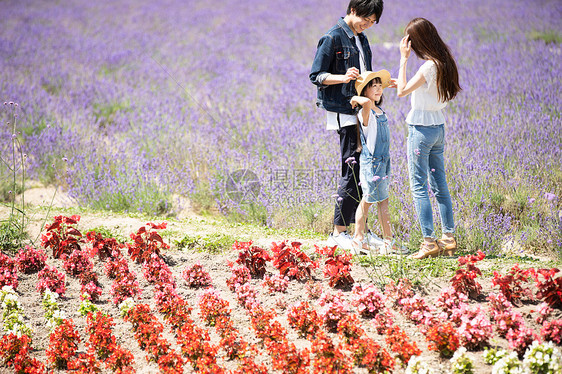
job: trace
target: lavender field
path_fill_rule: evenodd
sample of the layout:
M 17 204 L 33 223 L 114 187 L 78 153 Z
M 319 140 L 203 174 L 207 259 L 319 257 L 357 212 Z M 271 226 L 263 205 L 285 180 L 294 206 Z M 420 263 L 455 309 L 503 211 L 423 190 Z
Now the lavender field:
M 165 215 L 179 210 L 177 196 L 190 198 L 203 209 L 216 209 L 231 218 L 281 227 L 290 226 L 322 231 L 330 228 L 337 180 L 339 151 L 337 134 L 325 130 L 324 112 L 315 107 L 315 88 L 309 81 L 308 74 L 318 39 L 345 13 L 348 0 L 301 0 L 297 1 L 245 0 L 202 1 L 86 0 L 49 1 L 7 0 L 0 2 L 0 99 L 3 104 L 0 146 L 3 159 L 10 158 L 13 129 L 5 124 L 17 113 L 17 137 L 26 156 L 27 177 L 66 190 L 82 207 Z M 458 60 L 462 92 L 446 109 L 448 143 L 445 157 L 461 247 L 471 250 L 479 248 L 493 254 L 503 249 L 559 252 L 562 247 L 562 106 L 561 79 L 562 3 L 557 0 L 425 1 L 387 0 L 380 23 L 366 32 L 373 50 L 373 67 L 387 69 L 397 76 L 399 59 L 398 43 L 410 18 L 424 16 L 434 23 Z M 405 118 L 410 99 L 398 99 L 392 89 L 385 91 L 385 106 L 391 126 L 393 170 L 391 194 L 392 223 L 398 236 L 414 249 L 420 237 L 407 178 Z M 246 192 L 237 190 L 240 175 L 246 175 Z M 2 189 L 6 189 L 9 172 L 2 165 Z M 410 75 L 422 63 L 413 59 Z

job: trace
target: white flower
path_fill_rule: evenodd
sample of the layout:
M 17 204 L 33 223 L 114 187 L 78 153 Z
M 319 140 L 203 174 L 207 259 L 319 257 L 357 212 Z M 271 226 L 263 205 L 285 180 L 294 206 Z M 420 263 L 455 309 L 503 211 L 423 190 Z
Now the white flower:
M 435 372 L 429 367 L 427 362 L 422 360 L 419 356 L 414 356 L 409 359 L 408 365 L 406 369 L 405 374 L 434 374 Z
M 523 374 L 524 372 L 523 367 L 517 356 L 516 352 L 512 352 L 508 355 L 503 357 L 498 361 L 494 365 L 492 369 L 492 374 Z
M 5 285 L 7 286 L 3 286 L 1 290 L 3 294 L 4 293 L 9 293 L 14 294 L 16 293 L 14 289 L 11 285 Z
M 466 354 L 467 351 L 465 347 L 460 347 L 454 354 L 450 360 L 451 364 L 451 372 L 457 374 L 466 374 L 473 373 L 473 369 L 474 367 L 472 362 L 470 358 Z
M 460 357 L 466 353 L 467 351 L 465 347 L 460 347 L 454 352 L 453 357 L 449 360 L 452 361 L 457 361 L 459 357 Z
M 57 310 L 56 310 L 53 315 L 53 319 L 58 319 L 63 320 L 67 317 L 66 316 L 64 312 L 65 311 Z
M 548 374 L 556 374 L 562 372 L 562 352 L 551 342 L 540 344 L 535 340 L 525 353 L 523 363 L 524 367 L 527 372 L 533 373 L 537 372 Z
M 48 287 L 45 291 L 45 293 L 43 299 L 47 301 L 56 302 L 56 299 L 58 299 L 59 295 L 58 293 L 50 291 L 50 290 Z
M 490 365 L 494 364 L 502 358 L 508 355 L 507 351 L 503 349 L 486 349 L 483 356 L 486 363 Z
M 120 305 L 119 303 L 119 307 L 121 314 L 121 316 L 125 316 L 129 311 L 131 309 L 135 306 L 134 300 L 131 298 L 126 298 Z

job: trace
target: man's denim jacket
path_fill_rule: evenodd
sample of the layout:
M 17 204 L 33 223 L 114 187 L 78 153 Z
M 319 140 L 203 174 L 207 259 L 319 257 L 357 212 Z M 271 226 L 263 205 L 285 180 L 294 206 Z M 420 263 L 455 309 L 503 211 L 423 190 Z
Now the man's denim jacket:
M 317 102 L 317 106 L 329 111 L 346 114 L 353 114 L 356 112 L 351 108 L 350 99 L 356 94 L 355 85 L 355 80 L 351 80 L 349 83 L 332 85 L 324 85 L 317 80 L 327 73 L 344 75 L 351 66 L 360 69 L 360 58 L 359 51 L 356 45 L 353 32 L 343 19 L 342 17 L 336 25 L 329 30 L 319 41 L 316 54 L 314 59 L 309 77 L 312 83 L 318 86 Z M 364 33 L 358 33 L 365 56 L 367 70 L 372 71 L 371 65 L 372 55 L 368 40 Z

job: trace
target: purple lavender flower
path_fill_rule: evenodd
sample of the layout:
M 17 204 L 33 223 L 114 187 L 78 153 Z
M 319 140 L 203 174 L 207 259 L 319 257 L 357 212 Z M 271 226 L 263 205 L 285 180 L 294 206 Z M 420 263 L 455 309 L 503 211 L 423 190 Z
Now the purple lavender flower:
M 553 201 L 557 199 L 557 196 L 554 194 L 547 192 L 544 195 L 545 199 L 549 201 Z
M 224 190 L 224 179 L 231 171 L 245 168 L 255 171 L 262 188 L 257 202 L 272 216 L 296 203 L 305 205 L 331 196 L 339 176 L 337 134 L 324 130 L 325 112 L 314 107 L 315 93 L 306 76 L 317 45 L 310 37 L 294 38 L 293 19 L 310 19 L 310 10 L 322 6 L 326 14 L 340 14 L 341 3 L 311 0 L 297 9 L 292 3 L 250 0 L 242 10 L 235 1 L 211 9 L 174 2 L 163 8 L 151 3 L 138 9 L 137 17 L 156 20 L 150 23 L 119 22 L 132 0 L 98 0 L 101 10 L 115 3 L 114 12 L 90 12 L 86 2 L 75 2 L 69 9 L 56 2 L 3 2 L 3 12 L 10 15 L 10 22 L 3 24 L 0 54 L 10 58 L 0 58 L 0 91 L 6 94 L 0 123 L 12 122 L 18 111 L 17 130 L 0 129 L 0 158 L 10 154 L 12 134 L 21 129 L 21 152 L 28 154 L 26 172 L 30 178 L 61 181 L 78 203 L 102 209 L 153 211 L 169 192 L 189 198 L 200 188 L 200 181 L 208 182 L 208 192 Z M 555 174 L 548 170 L 559 170 L 562 154 L 560 126 L 555 126 L 562 100 L 559 94 L 560 59 L 555 58 L 559 47 L 540 38 L 541 30 L 559 30 L 559 13 L 548 7 L 533 7 L 525 10 L 526 23 L 517 22 L 521 10 L 505 0 L 480 5 L 478 9 L 443 6 L 445 0 L 427 3 L 426 11 L 435 15 L 435 22 L 459 63 L 459 78 L 464 89 L 444 111 L 446 119 L 446 155 L 447 177 L 455 187 L 453 202 L 455 218 L 474 231 L 474 238 L 486 233 L 485 252 L 494 252 L 506 237 L 520 235 L 519 217 L 495 212 L 485 200 L 497 189 L 523 190 L 556 204 L 558 196 L 548 198 L 541 189 L 556 184 Z M 408 179 L 406 134 L 396 126 L 390 126 L 393 194 L 404 217 L 402 239 L 406 240 L 418 232 Z M 401 12 L 410 5 L 404 0 L 387 3 L 384 16 L 396 22 L 382 22 L 366 35 L 378 34 L 383 42 L 370 44 L 378 64 L 387 67 L 395 76 L 399 68 L 395 49 L 385 47 L 385 43 L 397 43 L 395 25 L 405 25 L 413 14 Z M 532 205 L 525 213 L 555 245 L 562 241 L 558 208 L 545 212 Z M 390 96 L 385 103 L 389 124 L 402 124 L 410 108 L 410 100 Z M 74 161 L 65 165 L 65 176 L 52 176 L 51 162 L 64 156 Z M 308 190 L 296 188 L 295 170 L 304 170 L 310 174 Z M 323 35 L 326 22 L 307 22 L 312 26 L 307 35 Z M 242 208 L 228 205 L 226 192 L 216 198 L 225 212 Z M 262 85 L 263 79 L 273 75 L 280 76 L 273 90 Z M 525 101 L 514 91 L 514 86 L 533 93 L 533 100 Z M 423 62 L 413 56 L 409 65 L 412 75 Z M 286 170 L 285 176 L 272 180 L 271 170 Z M 144 55 L 146 50 L 156 51 L 158 63 Z M 217 32 L 231 37 L 208 39 L 206 35 Z M 486 98 L 487 110 L 482 110 L 482 102 L 473 98 Z M 127 200 L 124 207 L 115 206 L 114 200 Z M 510 34 L 509 40 L 486 36 Z M 349 157 L 346 168 L 360 161 Z M 267 22 L 273 13 L 281 22 Z M 82 20 L 68 28 L 70 18 Z M 470 21 L 479 18 L 477 31 Z M 241 95 L 231 95 L 233 84 Z M 183 87 L 171 86 L 171 77 Z M 257 21 L 248 29 L 247 18 Z M 220 117 L 212 111 L 219 104 Z M 322 177 L 316 172 L 331 170 Z M 410 153 L 421 156 L 419 148 Z M 522 239 L 523 247 L 532 239 Z M 96 32 L 81 33 L 82 28 Z M 255 43 L 247 43 L 251 34 Z M 253 27 L 265 32 L 256 34 Z M 227 16 L 229 23 L 219 22 Z

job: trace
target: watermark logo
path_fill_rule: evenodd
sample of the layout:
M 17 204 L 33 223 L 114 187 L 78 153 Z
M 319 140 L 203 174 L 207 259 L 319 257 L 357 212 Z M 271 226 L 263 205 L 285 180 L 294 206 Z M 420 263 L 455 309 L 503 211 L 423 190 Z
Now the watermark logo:
M 224 192 L 227 198 L 235 204 L 246 204 L 258 201 L 265 204 L 293 205 L 315 202 L 323 202 L 333 200 L 332 195 L 339 179 L 338 170 L 304 169 L 272 169 L 264 171 L 259 177 L 255 172 L 247 169 L 241 169 L 230 173 L 225 181 Z
M 261 185 L 259 179 L 255 173 L 246 169 L 240 169 L 242 170 L 237 170 L 229 174 L 225 184 L 225 191 L 227 196 L 233 201 L 240 204 L 250 203 L 257 200 L 261 190 Z

